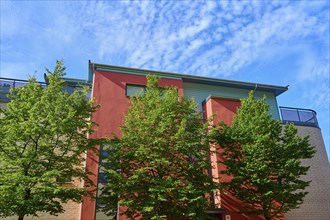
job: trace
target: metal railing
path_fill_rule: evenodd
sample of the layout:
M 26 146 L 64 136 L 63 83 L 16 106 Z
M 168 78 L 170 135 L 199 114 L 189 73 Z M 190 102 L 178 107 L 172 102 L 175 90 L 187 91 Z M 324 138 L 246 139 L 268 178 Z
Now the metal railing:
M 7 95 L 9 92 L 11 87 L 15 88 L 23 86 L 27 84 L 29 82 L 26 80 L 21 80 L 17 79 L 7 78 L 0 77 L 0 101 L 9 101 L 9 99 L 7 96 Z M 46 87 L 46 83 L 41 82 L 37 82 L 39 83 L 44 87 Z
M 23 86 L 29 83 L 28 82 L 27 80 L 21 80 L 17 79 L 7 78 L 0 77 L 0 102 L 9 102 L 10 100 L 7 96 L 7 95 L 9 92 L 11 87 L 15 88 Z M 67 92 L 70 94 L 74 92 L 74 90 L 81 88 L 81 85 L 77 83 L 76 84 L 68 83 L 67 84 L 64 88 L 63 92 Z M 46 88 L 47 84 L 48 83 L 42 82 L 38 82 L 42 87 Z M 87 99 L 91 98 L 90 97 L 90 92 L 87 96 Z M 91 86 L 87 83 L 84 83 L 88 86 Z
M 279 107 L 281 115 L 281 120 L 282 118 L 283 123 L 289 123 L 293 122 L 296 125 L 311 126 L 315 127 L 319 127 L 315 111 L 310 109 L 295 108 L 287 107 Z

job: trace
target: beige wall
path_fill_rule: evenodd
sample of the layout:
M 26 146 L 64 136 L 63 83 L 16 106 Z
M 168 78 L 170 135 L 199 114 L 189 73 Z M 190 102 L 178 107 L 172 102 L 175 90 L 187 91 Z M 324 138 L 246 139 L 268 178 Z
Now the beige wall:
M 0 102 L 0 107 L 2 108 L 6 107 L 6 103 L 4 103 Z
M 314 158 L 310 160 L 303 162 L 311 167 L 308 174 L 304 179 L 309 180 L 313 180 L 307 190 L 310 193 L 305 197 L 304 202 L 299 208 L 291 211 L 285 215 L 285 220 L 330 220 L 330 169 L 329 162 L 327 156 L 323 139 L 321 134 L 321 130 L 318 128 L 303 126 L 297 126 L 298 130 L 298 134 L 302 137 L 309 135 L 310 137 L 310 143 L 315 147 L 316 151 Z
M 80 218 L 80 204 L 72 202 L 69 202 L 65 204 L 64 205 L 65 212 L 56 216 L 52 216 L 48 214 L 44 213 L 40 213 L 38 217 L 28 216 L 24 217 L 24 220 L 40 219 L 45 220 L 79 220 Z M 1 218 L 0 219 L 3 220 L 16 220 L 19 218 L 14 216 L 13 217 Z
M 7 108 L 7 107 L 6 103 L 4 103 L 0 102 L 0 108 Z M 1 116 L 4 114 L 0 113 L 0 117 Z

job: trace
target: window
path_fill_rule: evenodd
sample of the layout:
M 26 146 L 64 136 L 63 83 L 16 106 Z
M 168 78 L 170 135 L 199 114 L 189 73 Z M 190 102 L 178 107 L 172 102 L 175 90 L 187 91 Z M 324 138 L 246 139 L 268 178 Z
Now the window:
M 98 176 L 98 183 L 106 183 L 107 182 L 107 178 L 106 173 L 99 173 Z
M 106 188 L 107 178 L 106 171 L 111 165 L 109 162 L 108 157 L 110 156 L 111 152 L 107 151 L 108 148 L 109 150 L 109 146 L 105 145 L 100 147 L 100 150 L 99 165 L 97 191 L 96 206 L 96 210 L 95 219 L 98 220 L 116 220 L 117 218 L 117 201 L 113 201 L 113 203 L 109 203 L 108 199 L 109 199 L 106 195 L 108 194 L 106 190 L 104 194 L 103 190 Z
M 135 85 L 127 84 L 126 87 L 126 96 L 132 97 L 136 97 L 138 93 L 143 94 L 145 93 L 146 87 L 147 86 L 139 85 Z

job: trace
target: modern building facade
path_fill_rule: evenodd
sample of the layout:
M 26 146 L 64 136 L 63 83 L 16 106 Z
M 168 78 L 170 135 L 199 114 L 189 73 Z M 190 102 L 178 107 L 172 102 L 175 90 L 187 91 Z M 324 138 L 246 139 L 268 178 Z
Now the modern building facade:
M 134 96 L 140 89 L 146 86 L 146 74 L 152 74 L 160 76 L 160 86 L 173 86 L 177 88 L 179 95 L 188 99 L 193 98 L 198 105 L 197 111 L 201 111 L 206 118 L 217 112 L 214 122 L 221 120 L 230 125 L 237 108 L 240 104 L 240 99 L 248 96 L 249 91 L 254 90 L 257 98 L 266 95 L 267 101 L 271 108 L 270 113 L 276 119 L 284 122 L 294 122 L 301 136 L 309 135 L 311 144 L 318 150 L 314 158 L 305 162 L 311 166 L 309 173 L 305 178 L 313 182 L 308 189 L 309 193 L 306 197 L 305 202 L 301 207 L 286 214 L 284 219 L 318 219 L 325 220 L 330 219 L 329 165 L 322 136 L 317 121 L 316 114 L 313 110 L 281 107 L 278 106 L 276 97 L 286 91 L 287 87 L 235 81 L 196 76 L 114 66 L 92 63 L 90 61 L 88 79 L 92 89 L 91 95 L 101 107 L 93 116 L 93 120 L 100 126 L 92 136 L 94 138 L 111 138 L 113 134 L 120 136 L 120 127 L 130 104 L 130 96 Z M 124 207 L 118 207 L 118 216 L 108 217 L 97 208 L 101 206 L 97 198 L 100 192 L 96 189 L 95 200 L 84 198 L 81 204 L 65 204 L 66 212 L 57 217 L 41 216 L 41 219 L 68 219 L 95 220 L 115 219 L 126 220 L 125 216 L 120 215 Z M 260 216 L 248 216 L 235 213 L 239 210 L 240 202 L 231 195 L 214 195 L 214 201 L 218 209 L 215 211 L 218 215 L 217 219 L 227 220 L 264 219 Z M 99 165 L 101 160 L 95 152 L 91 150 L 86 153 L 86 168 L 94 173 L 93 180 L 99 189 L 104 183 L 104 174 Z M 16 86 L 14 82 L 24 82 L 0 78 L 0 104 L 10 101 L 3 96 L 8 86 Z M 220 169 L 225 169 L 215 161 L 219 159 L 213 154 L 210 159 L 213 164 L 212 175 L 218 177 Z M 67 80 L 73 85 L 75 80 Z

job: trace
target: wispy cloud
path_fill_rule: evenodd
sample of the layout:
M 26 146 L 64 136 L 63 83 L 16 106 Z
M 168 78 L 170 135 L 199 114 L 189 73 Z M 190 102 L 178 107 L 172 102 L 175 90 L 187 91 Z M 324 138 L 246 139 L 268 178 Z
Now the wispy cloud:
M 215 76 L 228 76 L 253 62 L 261 56 L 264 49 L 270 45 L 279 46 L 284 43 L 301 41 L 307 38 L 316 38 L 324 44 L 327 38 L 323 37 L 329 32 L 326 2 L 307 3 L 276 1 L 271 4 L 260 1 L 229 2 L 225 1 L 216 2 L 210 1 L 192 1 L 168 2 L 164 1 L 104 2 L 99 1 L 91 2 L 49 2 L 41 7 L 38 14 L 34 14 L 35 3 L 23 3 L 28 10 L 24 11 L 14 3 L 3 4 L 2 29 L 2 38 L 7 39 L 20 33 L 22 38 L 36 47 L 38 52 L 42 51 L 42 45 L 47 50 L 53 46 L 53 50 L 68 53 L 78 53 L 67 46 L 76 47 L 100 60 L 105 60 L 114 64 L 200 74 L 206 75 L 211 73 Z M 13 48 L 7 45 L 2 45 L 2 51 L 13 53 Z M 17 14 L 21 15 L 20 19 L 14 19 Z

